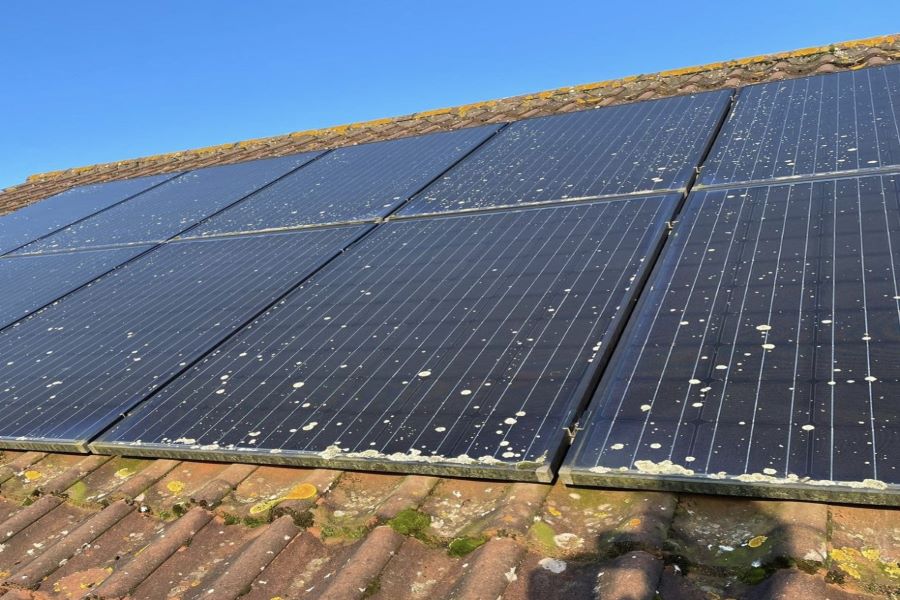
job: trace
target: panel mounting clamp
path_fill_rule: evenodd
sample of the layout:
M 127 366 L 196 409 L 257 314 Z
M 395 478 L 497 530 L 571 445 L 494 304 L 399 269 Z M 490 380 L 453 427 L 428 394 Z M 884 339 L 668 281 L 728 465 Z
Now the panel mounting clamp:
M 567 434 L 570 445 L 574 443 L 575 438 L 578 432 L 584 430 L 584 427 L 580 426 L 579 422 L 577 422 L 572 425 L 564 428 L 564 430 Z

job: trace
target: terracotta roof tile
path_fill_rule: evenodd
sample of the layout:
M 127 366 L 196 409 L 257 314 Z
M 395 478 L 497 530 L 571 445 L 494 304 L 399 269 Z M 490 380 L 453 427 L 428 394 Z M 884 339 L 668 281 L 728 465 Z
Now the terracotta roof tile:
M 900 595 L 900 511 L 651 492 L 567 488 L 563 486 L 343 472 L 331 470 L 98 457 L 11 451 L 0 454 L 0 593 L 2 599 L 103 597 L 160 598 L 441 598 L 628 597 L 703 598 L 712 597 L 788 598 L 803 597 L 860 598 Z M 10 210 L 75 185 L 245 160 L 632 101 L 900 61 L 900 35 L 881 38 L 627 78 L 388 119 L 38 175 L 0 194 L 0 211 Z
M 224 599 L 249 589 L 249 598 L 315 598 L 325 593 L 392 598 L 473 597 L 489 591 L 515 598 L 551 589 L 586 592 L 628 584 L 630 590 L 655 589 L 657 579 L 665 587 L 733 595 L 751 593 L 775 574 L 780 587 L 811 586 L 810 578 L 794 581 L 790 565 L 800 566 L 818 582 L 843 582 L 833 588 L 846 594 L 896 592 L 900 587 L 896 548 L 900 533 L 897 511 L 804 503 L 746 500 L 650 492 L 579 489 L 539 484 L 518 484 L 288 468 L 235 466 L 148 460 L 112 471 L 114 459 L 85 474 L 63 494 L 0 499 L 0 567 L 3 591 L 29 589 L 54 598 L 92 591 L 99 597 L 157 598 L 171 593 L 187 599 L 218 589 Z M 214 510 L 191 503 L 190 497 L 224 483 L 228 489 Z M 51 455 L 64 474 L 84 467 L 83 456 Z M 22 464 L 23 453 L 6 452 L 0 465 Z M 112 500 L 131 496 L 142 487 L 148 488 L 133 500 Z M 276 510 L 289 502 L 300 503 L 291 510 Z M 121 470 L 134 468 L 134 474 L 123 478 Z

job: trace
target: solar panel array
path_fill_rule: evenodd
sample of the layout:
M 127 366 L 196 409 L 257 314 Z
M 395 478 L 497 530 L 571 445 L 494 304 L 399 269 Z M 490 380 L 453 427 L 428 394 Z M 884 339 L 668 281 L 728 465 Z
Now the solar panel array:
M 769 496 L 883 502 L 900 488 L 900 408 L 894 400 L 900 388 L 897 358 L 900 354 L 900 175 L 891 174 L 897 165 L 897 115 L 890 106 L 900 101 L 897 66 L 746 88 L 718 140 L 700 179 L 711 186 L 692 192 L 583 421 L 586 427 L 562 471 L 567 482 L 694 490 Z M 722 184 L 748 178 L 759 179 L 743 186 Z M 802 176 L 807 180 L 785 183 L 780 178 Z
M 515 479 L 548 478 L 563 446 L 564 429 L 581 407 L 608 353 L 681 196 L 629 193 L 595 205 L 583 202 L 552 209 L 506 210 L 460 216 L 415 218 L 423 195 L 414 193 L 447 170 L 463 169 L 516 124 L 495 132 L 494 128 L 388 143 L 327 154 L 256 197 L 251 197 L 186 235 L 233 234 L 242 229 L 316 226 L 317 220 L 366 219 L 387 215 L 389 220 L 285 297 L 282 302 L 137 408 L 91 446 L 96 450 L 120 453 L 233 459 L 235 455 L 259 462 L 343 464 L 365 468 L 468 473 L 476 464 L 483 473 Z M 724 113 L 728 92 L 672 99 L 674 110 L 661 103 L 587 113 L 581 125 L 604 124 L 620 137 L 649 134 L 649 128 L 667 128 L 682 143 L 664 146 L 689 162 L 663 174 L 657 151 L 644 153 L 640 169 L 687 183 Z M 552 159 L 556 169 L 573 174 L 581 166 L 602 174 L 610 157 L 570 153 Z M 353 170 L 358 178 L 330 183 L 311 193 L 296 182 L 322 181 L 323 174 L 344 177 L 350 168 L 327 157 L 347 159 L 357 153 L 371 168 Z M 354 191 L 364 201 L 336 204 L 330 188 Z M 410 180 L 409 162 L 414 157 L 435 168 Z M 544 194 L 549 202 L 572 202 L 559 187 Z M 444 158 L 418 157 L 428 149 Z M 372 198 L 389 198 L 382 206 L 372 205 Z M 480 208 L 498 208 L 491 200 Z M 160 428 L 156 418 L 167 413 Z
M 94 445 L 98 450 L 203 457 L 221 452 L 262 454 L 264 459 L 314 464 L 330 461 L 377 462 L 380 468 L 440 463 L 446 471 L 477 464 L 487 472 L 510 471 L 512 475 L 537 477 L 561 448 L 565 428 L 579 405 L 579 382 L 604 363 L 625 305 L 632 298 L 680 198 L 675 195 L 478 215 L 392 222 L 377 230 L 128 416 Z
M 896 272 L 900 226 L 900 65 L 745 87 L 732 104 L 730 90 L 565 114 L 196 171 L 36 228 L 6 243 L 15 252 L 0 260 L 0 277 L 29 287 L 29 295 L 9 295 L 0 320 L 0 403 L 0 446 L 452 474 L 549 481 L 567 453 L 562 472 L 566 482 L 803 497 L 880 500 L 896 491 L 899 439 L 896 359 L 900 352 L 900 284 Z
M 203 220 L 269 187 L 322 156 L 322 152 L 305 154 L 203 169 L 186 173 L 83 219 L 78 220 L 0 260 L 0 277 L 27 288 L 27 293 L 14 295 L 12 286 L 4 287 L 10 298 L 3 306 L 6 328 L 0 341 L 9 345 L 3 356 L 15 357 L 0 367 L 0 410 L 6 417 L 0 424 L 0 441 L 11 447 L 84 450 L 84 443 L 114 422 L 122 413 L 148 396 L 323 265 L 371 227 L 320 227 L 306 232 L 166 241 Z M 411 171 L 419 168 L 444 169 L 498 128 L 493 126 L 464 132 L 365 147 L 363 166 L 383 179 L 380 194 L 408 189 L 410 195 L 436 175 Z M 337 171 L 338 188 L 347 183 L 347 172 Z M 49 304 L 29 319 L 18 319 Z M 282 196 L 292 194 L 290 187 L 280 188 Z

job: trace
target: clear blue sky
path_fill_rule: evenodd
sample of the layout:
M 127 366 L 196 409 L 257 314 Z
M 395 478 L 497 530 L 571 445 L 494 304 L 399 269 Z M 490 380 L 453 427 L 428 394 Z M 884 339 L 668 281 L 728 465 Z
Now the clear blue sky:
M 657 1 L 445 2 L 265 1 L 42 1 L 9 0 L 0 4 L 0 188 L 17 183 L 33 173 L 388 116 L 641 73 L 889 33 L 900 28 L 900 1 L 718 2 Z

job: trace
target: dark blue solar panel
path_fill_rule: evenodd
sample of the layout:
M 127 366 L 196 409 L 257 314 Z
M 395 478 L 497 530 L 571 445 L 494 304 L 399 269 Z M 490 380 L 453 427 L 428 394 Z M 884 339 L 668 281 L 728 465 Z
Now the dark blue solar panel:
M 736 104 L 714 146 L 701 174 L 700 181 L 703 185 L 724 184 L 833 173 L 900 165 L 900 64 L 852 71 L 745 87 L 739 91 Z
M 124 248 L 62 253 L 49 255 L 17 256 L 0 259 L 0 328 L 5 327 L 50 303 L 143 252 L 152 246 L 131 246 Z
M 897 368 L 900 355 L 900 176 L 873 176 L 693 193 L 591 404 L 592 410 L 567 467 L 570 480 L 621 485 L 631 482 L 685 482 L 690 489 L 751 490 L 756 494 L 813 496 L 815 489 L 828 495 L 847 491 L 876 494 L 900 489 L 900 376 Z
M 171 238 L 194 224 L 315 158 L 319 153 L 304 153 L 289 156 L 207 168 L 192 171 L 120 204 L 22 248 L 19 253 L 45 252 L 66 249 L 161 241 Z
M 386 215 L 435 178 L 495 132 L 499 125 L 485 126 L 335 149 L 305 168 L 296 172 L 184 234 L 189 237 L 333 223 L 369 220 Z
M 77 187 L 50 197 L 0 217 L 0 255 L 10 252 L 21 246 L 113 205 L 177 175 L 172 173 Z
M 332 465 L 381 470 L 432 470 L 519 479 L 546 478 L 564 439 L 564 429 L 592 386 L 587 385 L 607 356 L 623 313 L 637 289 L 679 199 L 674 195 L 439 218 L 394 221 L 379 227 L 270 310 L 137 409 L 92 447 L 105 452 Z
M 118 417 L 280 297 L 362 232 L 362 227 L 344 227 L 273 235 L 168 243 L 115 270 L 60 301 L 0 332 L 0 446 L 70 450 L 81 450 L 85 442 L 113 423 Z
M 720 91 L 524 120 L 511 124 L 414 198 L 399 214 L 413 215 L 552 201 L 591 198 L 684 188 L 698 165 L 729 103 L 730 91 Z

